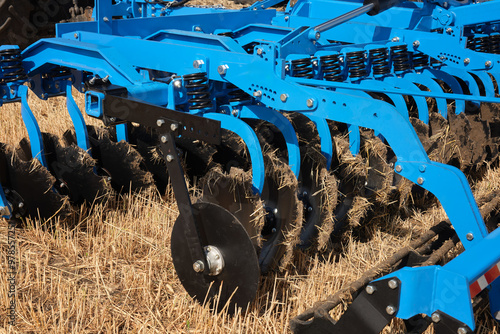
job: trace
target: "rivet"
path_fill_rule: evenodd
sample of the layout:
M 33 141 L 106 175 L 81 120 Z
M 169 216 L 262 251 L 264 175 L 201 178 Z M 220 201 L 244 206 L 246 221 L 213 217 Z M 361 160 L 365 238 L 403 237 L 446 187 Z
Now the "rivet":
M 399 37 L 394 37 L 393 39 L 392 37 L 392 42 L 399 42 L 400 38 L 399 40 Z
M 474 237 L 473 233 L 469 232 L 468 234 L 467 232 L 466 238 L 468 241 L 472 241 L 474 238 Z
M 420 42 L 417 40 L 413 42 L 413 46 L 417 48 L 418 47 L 420 46 Z
M 166 159 L 168 163 L 169 162 L 172 162 L 174 160 L 174 156 L 172 155 L 167 155 Z
M 470 58 L 465 58 L 464 60 L 464 64 L 467 65 L 470 63 Z
M 487 67 L 491 67 L 492 66 L 492 62 L 489 60 L 485 62 L 485 66 Z

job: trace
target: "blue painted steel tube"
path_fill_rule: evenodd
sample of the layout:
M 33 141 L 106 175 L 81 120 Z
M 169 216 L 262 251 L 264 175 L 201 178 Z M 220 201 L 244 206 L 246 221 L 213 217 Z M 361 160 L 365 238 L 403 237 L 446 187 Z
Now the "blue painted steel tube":
M 23 121 L 27 130 L 31 148 L 32 157 L 38 159 L 43 166 L 47 167 L 44 151 L 42 136 L 40 129 L 36 120 L 28 104 L 27 98 L 28 94 L 28 87 L 23 85 L 18 87 L 18 93 L 21 97 L 21 110 Z
M 252 169 L 252 175 L 253 189 L 257 194 L 261 195 L 264 185 L 265 173 L 265 169 L 263 155 L 258 138 L 251 127 L 240 119 L 228 115 L 216 113 L 208 113 L 203 115 L 205 117 L 216 120 L 221 121 L 221 128 L 231 131 L 241 137 L 247 147 L 250 157 Z
M 67 109 L 72 121 L 75 130 L 77 145 L 84 150 L 91 154 L 89 140 L 86 125 L 83 116 L 76 103 L 72 95 L 72 82 L 67 80 L 66 85 L 66 101 Z
M 280 113 L 274 110 L 260 106 L 249 105 L 247 106 L 242 106 L 240 113 L 240 117 L 243 118 L 258 119 L 266 121 L 276 126 L 283 135 L 286 142 L 288 157 L 288 165 L 298 180 L 300 169 L 300 165 L 301 161 L 299 143 L 294 128 L 288 119 Z

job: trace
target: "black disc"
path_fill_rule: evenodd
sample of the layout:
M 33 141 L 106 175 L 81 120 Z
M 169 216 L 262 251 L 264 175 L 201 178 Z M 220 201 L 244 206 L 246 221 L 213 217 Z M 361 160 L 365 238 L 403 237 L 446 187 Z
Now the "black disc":
M 202 247 L 209 246 L 217 247 L 221 253 L 225 264 L 221 273 L 215 276 L 208 275 L 194 271 L 188 244 L 185 233 L 185 224 L 181 217 L 177 219 L 172 232 L 171 250 L 173 262 L 178 276 L 186 291 L 194 298 L 201 303 L 207 302 L 213 307 L 220 311 L 228 304 L 227 308 L 229 312 L 233 312 L 236 306 L 246 308 L 255 297 L 258 285 L 260 273 L 257 257 L 254 247 L 247 233 L 235 216 L 221 206 L 211 203 L 200 202 L 193 204 L 194 217 L 199 230 L 204 231 Z
M 13 150 L 8 146 L 4 144 L 0 144 L 0 166 L 2 178 L 2 184 L 8 200 L 13 204 L 16 213 L 22 216 L 29 216 L 33 218 L 38 218 L 47 219 L 57 215 L 64 217 L 68 215 L 70 210 L 67 198 L 59 194 L 53 187 L 56 180 L 45 167 L 42 166 L 35 158 L 28 161 L 21 160 Z

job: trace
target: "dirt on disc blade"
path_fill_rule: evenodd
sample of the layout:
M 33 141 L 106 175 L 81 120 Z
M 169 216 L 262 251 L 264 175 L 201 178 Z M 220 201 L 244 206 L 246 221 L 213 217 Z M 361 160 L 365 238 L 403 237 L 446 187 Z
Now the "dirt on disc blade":
M 89 126 L 87 127 L 92 150 L 92 156 L 96 161 L 99 166 L 111 175 L 111 184 L 116 191 L 137 191 L 150 189 L 154 184 L 153 176 L 147 170 L 140 154 L 128 143 L 124 141 L 116 142 L 112 141 L 107 129 Z M 74 135 L 66 133 L 64 137 L 69 145 L 74 141 Z
M 20 159 L 14 150 L 5 144 L 0 144 L 0 154 L 2 157 L 3 167 L 7 181 L 3 186 L 10 191 L 14 191 L 21 197 L 23 204 L 22 215 L 34 218 L 48 219 L 57 215 L 63 218 L 68 216 L 70 212 L 70 208 L 67 197 L 61 195 L 54 190 L 53 186 L 56 180 L 45 167 L 43 167 L 37 159 L 31 159 L 27 162 Z

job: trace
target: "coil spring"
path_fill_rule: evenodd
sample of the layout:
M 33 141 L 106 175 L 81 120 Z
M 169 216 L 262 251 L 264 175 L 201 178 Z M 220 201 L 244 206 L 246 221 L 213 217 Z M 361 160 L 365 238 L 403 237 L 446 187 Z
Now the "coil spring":
M 10 49 L 6 50 L 0 51 L 0 68 L 1 70 L 0 83 L 9 83 L 23 80 L 27 79 L 27 76 L 22 65 L 21 51 L 18 49 Z
M 383 75 L 388 74 L 390 73 L 390 69 L 388 55 L 388 49 L 386 48 L 378 48 L 374 49 L 369 50 L 369 56 L 371 61 L 373 74 L 376 75 Z
M 489 52 L 489 37 L 487 36 L 482 36 L 480 37 L 472 37 L 467 41 L 468 48 L 478 52 L 487 53 Z
M 490 52 L 494 54 L 500 54 L 500 34 L 496 33 L 498 34 L 491 35 L 490 38 Z
M 359 78 L 367 76 L 367 72 L 365 62 L 365 52 L 363 51 L 356 51 L 352 52 L 346 53 L 346 61 L 348 66 L 349 72 L 349 76 L 352 78 Z
M 340 54 L 331 54 L 333 55 L 328 55 L 320 57 L 320 60 L 323 74 L 323 78 L 328 81 L 334 81 L 339 82 L 343 81 L 342 70 L 340 63 Z
M 227 87 L 228 89 L 232 89 L 228 94 L 229 98 L 228 101 L 231 102 L 238 102 L 251 100 L 251 96 L 246 93 L 242 90 L 231 84 L 230 83 Z
M 397 45 L 391 47 L 392 63 L 393 61 L 394 71 L 397 72 L 402 72 L 410 69 L 411 68 L 409 60 L 409 54 L 407 49 L 407 45 Z
M 189 110 L 196 110 L 208 108 L 212 108 L 212 103 L 209 90 L 208 79 L 206 73 L 196 73 L 192 74 L 184 75 L 183 78 L 185 82 L 185 86 L 187 90 Z
M 413 53 L 412 58 L 413 68 L 417 68 L 417 69 L 421 68 L 425 68 L 429 66 L 429 56 L 425 54 L 421 53 Z
M 310 79 L 314 77 L 313 71 L 312 62 L 311 58 L 304 58 L 300 59 L 292 60 L 291 63 L 292 72 L 294 77 L 301 77 Z

